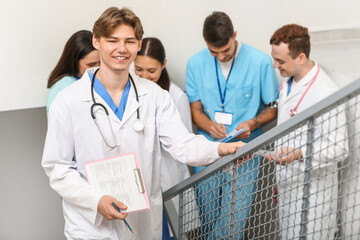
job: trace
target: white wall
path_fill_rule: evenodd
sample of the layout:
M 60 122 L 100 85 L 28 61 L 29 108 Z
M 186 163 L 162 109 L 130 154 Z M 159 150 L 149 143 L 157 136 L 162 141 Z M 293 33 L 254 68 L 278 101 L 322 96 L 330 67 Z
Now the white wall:
M 1 76 L 0 85 L 0 111 L 39 107 L 45 106 L 47 95 L 46 83 L 48 75 L 55 65 L 63 49 L 65 43 L 72 33 L 81 29 L 91 29 L 94 22 L 107 7 L 114 6 L 126 6 L 132 9 L 142 20 L 146 36 L 155 36 L 161 39 L 166 48 L 168 60 L 168 70 L 172 78 L 180 87 L 184 88 L 186 64 L 188 58 L 195 53 L 205 47 L 202 35 L 202 25 L 205 17 L 215 10 L 225 11 L 232 18 L 239 40 L 254 46 L 268 53 L 270 48 L 268 44 L 269 39 L 274 30 L 287 23 L 296 23 L 306 26 L 311 30 L 317 30 L 356 27 L 360 26 L 360 0 L 304 0 L 300 1 L 282 0 L 241 0 L 184 0 L 180 1 L 158 0 L 147 1 L 125 0 L 121 1 L 109 0 L 49 0 L 17 0 L 9 1 L 1 0 L 0 19 L 1 36 L 0 41 L 1 54 L 0 63 Z

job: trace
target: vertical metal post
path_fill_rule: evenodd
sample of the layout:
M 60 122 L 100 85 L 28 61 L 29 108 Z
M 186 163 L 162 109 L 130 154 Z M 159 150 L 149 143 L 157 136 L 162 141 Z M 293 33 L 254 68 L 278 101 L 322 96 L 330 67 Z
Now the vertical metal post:
M 231 172 L 232 170 L 231 185 L 231 203 L 230 208 L 231 206 L 230 219 L 230 238 L 231 240 L 235 240 L 235 230 L 236 214 L 236 210 L 242 211 L 240 210 L 242 209 L 236 209 L 237 193 L 237 188 L 238 174 L 238 170 L 237 166 L 236 162 L 232 163 L 232 167 Z
M 305 169 L 304 184 L 303 191 L 301 219 L 300 228 L 300 239 L 305 240 L 307 239 L 307 229 L 309 210 L 310 197 L 311 177 L 312 168 L 313 154 L 314 131 L 314 117 L 312 117 L 308 122 L 307 143 L 306 142 L 307 147 L 305 159 Z
M 179 195 L 179 226 L 178 230 L 179 230 L 177 235 L 179 240 L 184 239 L 185 239 L 185 235 L 183 234 L 185 234 L 183 230 L 183 192 L 180 192 Z
M 179 239 L 178 233 L 179 229 L 178 231 L 179 221 L 178 223 L 179 217 L 174 204 L 172 200 L 168 200 L 163 203 L 164 207 L 165 214 L 169 224 L 172 232 L 174 236 L 175 240 Z

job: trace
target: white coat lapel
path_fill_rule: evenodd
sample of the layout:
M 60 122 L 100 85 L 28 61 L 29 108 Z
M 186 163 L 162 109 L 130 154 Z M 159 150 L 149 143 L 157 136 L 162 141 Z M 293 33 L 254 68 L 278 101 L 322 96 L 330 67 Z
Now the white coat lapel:
M 282 91 L 283 99 L 283 104 L 286 105 L 291 102 L 293 98 L 297 96 L 299 94 L 299 90 L 298 89 L 294 89 L 293 86 L 290 90 L 289 96 L 288 94 L 287 96 L 289 89 L 288 90 L 289 86 L 289 81 L 291 80 L 287 80 L 284 84 Z
M 139 79 L 137 75 L 131 74 L 133 80 L 135 84 L 138 94 L 139 101 L 136 100 L 136 97 L 135 88 L 132 82 L 131 83 L 131 88 L 129 94 L 127 103 L 123 117 L 121 124 L 121 125 L 125 124 L 135 113 L 135 118 L 137 118 L 137 109 L 141 107 L 141 104 L 140 104 L 142 96 L 148 93 L 148 89 L 144 83 L 144 81 L 149 81 L 147 80 Z M 140 116 L 140 120 L 142 120 L 141 118 Z
M 140 106 L 139 102 L 136 100 L 136 96 L 133 84 L 131 84 L 131 88 L 129 94 L 126 106 L 122 120 L 121 125 L 123 125 L 133 114 L 137 114 L 136 112 L 137 110 Z
M 296 101 L 297 100 L 294 106 L 292 107 L 296 107 L 295 106 L 300 99 L 301 96 L 309 85 L 316 74 L 317 68 L 317 64 L 315 63 L 311 70 L 299 81 L 295 84 L 297 85 L 296 88 L 294 83 L 292 83 L 291 91 L 287 97 L 285 97 L 284 102 L 287 103 L 294 101 L 294 97 Z M 284 94 L 287 94 L 288 90 L 288 85 L 289 81 L 287 81 L 285 85 L 286 85 L 284 90 L 287 92 Z

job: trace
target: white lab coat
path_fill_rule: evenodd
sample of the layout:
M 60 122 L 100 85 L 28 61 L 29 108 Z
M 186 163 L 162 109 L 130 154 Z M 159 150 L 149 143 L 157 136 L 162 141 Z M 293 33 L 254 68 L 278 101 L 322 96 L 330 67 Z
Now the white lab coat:
M 161 155 L 160 144 L 178 160 L 191 165 L 203 165 L 211 163 L 219 158 L 217 150 L 218 144 L 208 141 L 203 137 L 190 134 L 184 126 L 169 94 L 154 83 L 150 81 L 133 76 L 139 97 L 139 102 L 137 102 L 134 87 L 131 86 L 125 111 L 121 122 L 100 96 L 95 92 L 96 101 L 103 104 L 108 109 L 114 132 L 120 147 L 109 152 L 90 114 L 90 108 L 93 103 L 91 99 L 91 81 L 88 74 L 96 69 L 89 69 L 80 80 L 60 92 L 53 102 L 49 112 L 48 127 L 43 156 L 42 165 L 50 180 L 50 185 L 63 198 L 63 209 L 65 221 L 65 235 L 69 239 L 161 239 L 162 225 L 162 205 L 160 163 Z M 86 180 L 84 165 L 85 163 L 128 152 L 136 152 L 143 174 L 144 181 L 150 204 L 151 210 L 128 214 L 127 220 L 134 232 L 131 236 L 121 220 L 107 221 L 97 210 L 97 206 L 102 194 L 93 190 Z M 112 137 L 105 113 L 101 109 L 96 115 L 103 134 L 112 143 Z M 146 128 L 141 132 L 134 131 L 132 125 L 137 117 L 136 111 L 139 107 L 140 117 Z
M 178 161 L 174 160 L 174 159 L 168 152 L 161 148 L 162 159 L 161 170 L 161 183 L 163 192 L 164 192 L 177 184 L 190 176 L 190 174 L 187 165 Z M 192 126 L 190 106 L 189 101 L 185 93 L 178 86 L 173 83 L 170 83 L 169 93 L 174 102 L 175 105 L 180 114 L 181 119 L 185 126 L 188 131 L 192 133 Z
M 189 177 L 190 173 L 187 165 L 175 160 L 168 152 L 161 148 L 161 179 L 162 191 L 164 192 Z M 182 121 L 189 132 L 193 133 L 192 127 L 192 123 L 190 105 L 188 98 L 184 91 L 179 88 L 178 86 L 173 83 L 170 83 L 169 93 L 173 100 L 175 105 L 179 112 Z M 195 194 L 193 189 L 191 188 L 183 195 L 184 199 L 183 198 L 184 204 L 182 205 L 187 207 L 183 212 L 188 213 L 190 210 L 192 214 L 185 214 L 183 217 L 184 226 L 184 231 L 186 232 L 200 225 L 198 218 L 198 212 L 193 209 L 197 208 L 195 200 Z M 178 214 L 179 214 L 179 197 L 177 196 L 171 199 Z M 174 236 L 171 230 L 169 226 L 170 231 L 170 235 Z M 191 228 L 189 225 L 190 222 L 193 226 Z
M 348 148 L 346 124 L 346 119 L 343 105 L 337 108 L 316 118 L 314 135 L 315 139 L 313 146 L 313 160 L 312 164 L 313 168 L 311 178 L 309 220 L 307 227 L 308 232 L 307 239 L 333 239 L 336 228 L 336 217 L 338 181 L 337 176 L 337 162 L 345 159 L 348 154 Z M 281 235 L 283 239 L 295 239 L 299 237 L 302 203 L 305 165 L 306 157 L 305 160 L 296 161 L 286 166 L 277 165 L 276 174 L 279 191 L 278 204 L 280 225 L 282 229 Z M 288 81 L 285 81 L 279 96 L 278 115 L 278 124 L 290 119 L 289 110 L 297 105 L 303 93 L 308 86 L 315 75 L 317 70 L 317 63 L 309 72 L 306 76 L 297 83 L 293 82 L 289 96 L 287 96 L 288 85 Z M 335 92 L 338 88 L 321 68 L 319 75 L 303 99 L 298 108 L 298 113 L 310 107 L 327 96 Z M 302 126 L 285 136 L 277 142 L 277 147 L 301 148 L 304 155 L 306 154 L 307 126 Z
M 350 153 L 348 158 L 339 166 L 342 167 L 340 176 L 344 180 L 340 182 L 339 190 L 340 189 L 339 193 L 342 197 L 340 200 L 341 219 L 340 217 L 341 224 L 340 228 L 341 228 L 339 238 L 347 239 L 351 239 L 360 234 L 360 221 L 355 221 L 352 219 L 360 219 L 360 207 L 359 203 L 360 195 L 360 191 L 357 191 L 360 180 L 360 166 L 358 163 L 360 154 L 360 150 L 358 146 L 360 146 L 360 135 L 358 134 L 360 131 L 360 107 L 358 94 L 347 101 L 347 110 L 346 108 L 347 115 L 349 139 L 349 145 Z M 339 87 L 345 86 L 355 80 L 341 72 L 330 69 L 324 69 Z

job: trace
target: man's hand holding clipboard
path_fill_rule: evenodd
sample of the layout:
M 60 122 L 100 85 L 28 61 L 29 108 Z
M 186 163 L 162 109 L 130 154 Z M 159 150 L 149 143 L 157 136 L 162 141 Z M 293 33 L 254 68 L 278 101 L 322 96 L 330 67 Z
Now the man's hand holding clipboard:
M 128 153 L 128 154 L 116 156 L 92 162 L 85 164 L 87 179 L 90 185 L 97 191 L 105 196 L 107 195 L 112 198 L 104 199 L 105 206 L 111 206 L 112 210 L 115 210 L 112 204 L 113 200 L 119 208 L 124 211 L 121 213 L 115 211 L 115 215 L 123 214 L 131 212 L 141 211 L 150 209 L 150 206 L 146 191 L 141 172 L 140 166 L 135 153 Z

